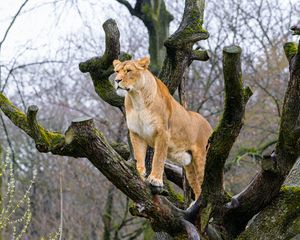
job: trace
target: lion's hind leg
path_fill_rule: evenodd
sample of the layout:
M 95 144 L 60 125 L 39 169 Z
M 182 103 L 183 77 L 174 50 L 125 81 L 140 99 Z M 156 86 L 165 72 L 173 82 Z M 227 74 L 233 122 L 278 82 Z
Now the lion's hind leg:
M 206 150 L 203 150 L 198 148 L 192 151 L 192 156 L 193 160 L 192 162 L 194 170 L 195 175 L 197 179 L 197 183 L 199 184 L 199 192 L 198 190 L 195 194 L 196 199 L 200 196 L 201 192 L 201 186 L 203 182 L 204 177 L 204 173 L 206 156 Z
M 195 169 L 193 164 L 192 162 L 188 165 L 184 166 L 185 172 L 188 182 L 192 189 L 194 193 L 195 197 L 196 200 L 200 194 L 201 188 L 200 190 L 200 186 Z

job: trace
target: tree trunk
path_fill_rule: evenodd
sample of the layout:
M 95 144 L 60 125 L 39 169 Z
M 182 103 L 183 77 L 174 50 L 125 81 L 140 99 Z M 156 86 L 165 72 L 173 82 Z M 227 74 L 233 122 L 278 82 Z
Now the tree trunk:
M 261 240 L 284 239 L 296 239 L 300 238 L 300 179 L 300 160 L 298 160 L 294 166 L 281 189 L 280 193 L 272 202 L 269 206 L 268 206 L 256 216 L 254 218 L 251 222 L 248 227 L 237 239 L 243 240 L 254 239 Z

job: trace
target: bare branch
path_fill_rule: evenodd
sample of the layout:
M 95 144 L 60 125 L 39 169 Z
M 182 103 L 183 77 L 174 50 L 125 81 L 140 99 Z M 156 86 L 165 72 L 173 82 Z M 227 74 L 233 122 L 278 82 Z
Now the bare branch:
M 8 34 L 14 23 L 22 10 L 25 6 L 29 0 L 25 0 L 18 10 L 16 14 L 14 16 L 7 29 L 6 30 L 2 39 L 0 42 L 0 51 L 1 53 L 1 48 L 4 42 L 5 41 Z
M 95 90 L 100 97 L 106 102 L 114 106 L 118 107 L 122 107 L 124 103 L 124 98 L 117 95 L 113 85 L 109 79 L 109 78 L 114 72 L 112 66 L 113 60 L 118 59 L 120 54 L 120 41 L 119 43 L 120 34 L 116 22 L 112 19 L 108 19 L 103 25 L 103 30 L 104 28 L 106 38 L 105 39 L 106 46 L 105 51 L 102 57 L 95 57 L 87 61 L 80 63 L 79 66 L 80 71 L 84 73 L 89 72 L 93 81 Z M 123 55 L 124 60 L 131 58 L 131 55 Z
M 21 69 L 32 66 L 37 65 L 41 65 L 51 63 L 65 63 L 62 61 L 48 60 L 44 60 L 46 61 L 35 62 L 14 66 L 11 68 L 10 69 L 4 65 L 0 65 L 0 67 L 5 67 L 8 71 L 8 73 L 4 81 L 3 85 L 1 89 L 1 92 L 5 92 L 4 91 L 7 85 L 8 81 L 10 77 L 13 73 L 15 71 L 19 69 Z
M 193 45 L 198 41 L 207 39 L 209 36 L 208 32 L 202 28 L 203 20 L 203 16 L 205 0 L 185 0 L 185 7 L 183 17 L 179 27 L 165 42 L 167 52 L 162 69 L 159 75 L 160 79 L 167 85 L 172 95 L 173 94 L 181 82 L 184 75 L 185 71 L 190 64 L 193 59 Z
M 133 16 L 137 16 L 137 12 L 135 10 L 127 0 L 115 0 L 117 1 L 126 7 Z

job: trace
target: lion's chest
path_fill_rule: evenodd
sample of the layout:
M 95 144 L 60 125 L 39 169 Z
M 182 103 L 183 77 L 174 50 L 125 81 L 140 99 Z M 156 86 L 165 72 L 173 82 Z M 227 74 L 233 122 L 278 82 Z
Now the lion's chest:
M 152 116 L 151 115 L 150 111 L 146 110 L 136 111 L 137 110 L 133 110 L 127 113 L 127 123 L 129 130 L 137 134 L 142 138 L 147 141 L 148 145 L 153 145 L 153 139 L 155 132 L 155 122 Z

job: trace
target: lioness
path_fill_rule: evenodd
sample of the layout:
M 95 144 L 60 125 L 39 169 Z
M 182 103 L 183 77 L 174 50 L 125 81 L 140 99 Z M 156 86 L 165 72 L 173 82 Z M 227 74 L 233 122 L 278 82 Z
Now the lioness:
M 198 113 L 185 110 L 170 94 L 165 84 L 154 76 L 148 69 L 150 59 L 146 57 L 139 60 L 133 60 L 121 62 L 117 59 L 112 62 L 116 73 L 115 84 L 117 94 L 125 97 L 125 106 L 127 119 L 127 123 L 133 148 L 133 153 L 137 163 L 136 167 L 143 180 L 145 176 L 145 162 L 146 150 L 148 145 L 154 148 L 154 153 L 151 172 L 147 180 L 153 187 L 163 187 L 163 179 L 164 165 L 166 158 L 183 166 L 184 166 L 189 184 L 193 190 L 196 198 L 200 195 L 203 178 L 206 155 L 206 146 L 212 131 L 210 124 Z

